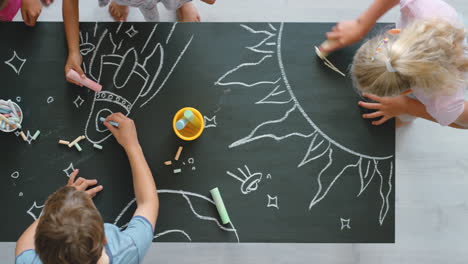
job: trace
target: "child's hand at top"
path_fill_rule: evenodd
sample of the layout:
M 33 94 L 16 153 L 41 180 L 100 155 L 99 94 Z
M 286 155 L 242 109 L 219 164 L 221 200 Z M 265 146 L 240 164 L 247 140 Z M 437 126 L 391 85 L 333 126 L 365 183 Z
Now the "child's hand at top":
M 136 128 L 133 120 L 127 117 L 120 112 L 112 114 L 106 118 L 104 124 L 112 133 L 118 142 L 124 149 L 128 151 L 130 149 L 134 147 L 139 147 L 139 142 L 138 140 Z M 120 125 L 117 127 L 115 127 L 108 122 L 110 121 L 116 122 Z
M 375 112 L 368 114 L 363 114 L 363 118 L 368 119 L 372 119 L 382 117 L 376 121 L 372 121 L 372 125 L 380 125 L 384 123 L 388 120 L 394 117 L 407 113 L 408 100 L 412 100 L 405 95 L 401 95 L 394 97 L 381 97 L 374 95 L 364 93 L 363 96 L 377 102 L 378 103 L 369 103 L 361 101 L 358 102 L 359 106 L 369 109 L 377 110 Z
M 102 185 L 97 186 L 88 190 L 87 191 L 88 187 L 93 186 L 97 184 L 97 180 L 94 179 L 92 180 L 85 179 L 80 177 L 75 181 L 75 179 L 79 171 L 78 169 L 75 169 L 71 175 L 67 183 L 67 186 L 75 187 L 78 191 L 82 191 L 86 192 L 92 199 L 98 192 L 102 191 L 103 187 Z
M 26 25 L 31 27 L 35 26 L 37 20 L 41 12 L 42 8 L 42 3 L 38 0 L 22 0 L 21 3 L 21 12 L 23 20 Z
M 65 76 L 67 81 L 75 84 L 82 87 L 83 85 L 70 79 L 66 76 L 69 70 L 72 69 L 76 71 L 83 79 L 86 78 L 86 77 L 81 67 L 82 61 L 82 57 L 78 50 L 78 52 L 70 53 L 69 53 L 67 61 L 65 67 Z
M 324 52 L 329 53 L 336 50 L 355 43 L 361 40 L 369 31 L 369 27 L 366 26 L 357 19 L 356 20 L 346 21 L 339 22 L 338 24 L 333 27 L 331 32 L 327 32 L 326 35 L 330 43 L 330 45 L 321 48 Z

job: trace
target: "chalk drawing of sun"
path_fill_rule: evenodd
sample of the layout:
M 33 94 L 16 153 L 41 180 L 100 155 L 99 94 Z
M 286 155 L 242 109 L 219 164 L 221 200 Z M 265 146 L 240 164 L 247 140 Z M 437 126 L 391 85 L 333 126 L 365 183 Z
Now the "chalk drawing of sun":
M 272 139 L 279 143 L 293 137 L 305 138 L 311 143 L 303 148 L 304 155 L 302 160 L 298 160 L 297 168 L 310 165 L 319 160 L 325 165 L 315 177 L 318 189 L 313 193 L 307 210 L 311 210 L 325 198 L 339 178 L 345 173 L 358 175 L 360 180 L 360 189 L 356 196 L 360 196 L 373 180 L 379 181 L 380 212 L 378 217 L 380 225 L 383 225 L 390 207 L 389 198 L 392 193 L 392 177 L 394 173 L 394 160 L 393 153 L 382 155 L 382 153 L 374 154 L 352 148 L 341 143 L 318 125 L 304 108 L 304 103 L 299 100 L 294 91 L 295 87 L 289 80 L 285 68 L 282 46 L 288 39 L 284 38 L 285 24 L 258 23 L 249 25 L 241 24 L 247 33 L 254 35 L 261 40 L 246 47 L 248 51 L 255 54 L 239 64 L 234 66 L 215 81 L 215 85 L 223 87 L 227 86 L 248 89 L 252 89 L 258 86 L 270 86 L 270 92 L 254 104 L 266 104 L 282 106 L 288 109 L 281 115 L 274 119 L 263 121 L 251 129 L 250 133 L 229 144 L 229 149 L 238 148 L 255 141 L 266 139 Z M 239 80 L 242 73 L 255 71 L 262 72 L 267 67 L 274 68 L 276 72 L 267 75 L 258 74 L 258 80 Z M 284 126 L 292 117 L 299 118 L 306 124 L 304 128 L 299 129 L 291 126 Z M 337 166 L 338 163 L 347 164 L 343 166 Z M 313 53 L 313 45 L 311 44 L 311 53 Z M 275 63 L 275 67 L 270 66 Z

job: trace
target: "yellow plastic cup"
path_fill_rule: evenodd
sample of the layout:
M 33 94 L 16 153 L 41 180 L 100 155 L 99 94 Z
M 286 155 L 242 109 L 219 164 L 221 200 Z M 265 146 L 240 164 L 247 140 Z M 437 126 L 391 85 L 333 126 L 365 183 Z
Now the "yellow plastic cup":
M 199 111 L 194 108 L 190 107 L 186 107 L 181 109 L 175 114 L 175 115 L 173 119 L 173 129 L 176 135 L 183 140 L 188 141 L 192 141 L 198 138 L 202 133 L 204 129 L 204 120 L 203 116 Z M 185 110 L 191 110 L 200 123 L 201 125 L 198 129 L 194 130 L 191 126 L 189 130 L 185 128 L 179 131 L 176 127 L 176 125 L 177 121 L 183 118 L 184 118 L 184 114 Z

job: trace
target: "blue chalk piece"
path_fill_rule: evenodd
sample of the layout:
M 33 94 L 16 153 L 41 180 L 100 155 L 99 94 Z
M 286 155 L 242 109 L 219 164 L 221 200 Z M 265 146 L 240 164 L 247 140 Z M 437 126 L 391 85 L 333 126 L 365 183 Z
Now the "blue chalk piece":
M 3 114 L 7 114 L 11 113 L 11 111 L 7 109 L 0 108 L 0 113 Z
M 183 118 L 179 120 L 176 123 L 176 127 L 179 131 L 180 130 L 184 129 L 188 122 L 186 119 Z
M 109 123 L 115 127 L 119 127 L 119 124 L 118 123 L 113 121 L 109 121 Z M 100 117 L 100 119 L 99 119 L 101 122 L 105 122 L 105 118 L 104 117 Z

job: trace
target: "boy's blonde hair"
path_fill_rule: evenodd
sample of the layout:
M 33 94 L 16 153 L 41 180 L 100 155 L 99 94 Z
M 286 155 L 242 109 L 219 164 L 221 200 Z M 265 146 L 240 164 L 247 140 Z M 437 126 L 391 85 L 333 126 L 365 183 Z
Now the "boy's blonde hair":
M 88 194 L 82 191 L 78 191 L 73 187 L 65 186 L 49 196 L 44 208 L 43 214 L 40 219 L 36 230 L 35 239 L 35 248 L 38 255 L 43 263 L 79 264 L 96 264 L 101 257 L 105 239 L 103 221 L 100 214 Z
M 452 93 L 456 88 L 467 84 L 466 73 L 468 69 L 468 59 L 465 53 L 468 49 L 464 42 L 465 32 L 463 28 L 459 28 L 442 19 L 432 19 L 416 21 L 404 29 L 397 35 L 386 33 L 369 40 L 360 47 L 354 57 L 351 71 L 354 84 L 360 91 L 381 96 L 396 96 L 413 87 L 421 88 L 427 94 L 431 95 L 438 94 L 447 95 Z

